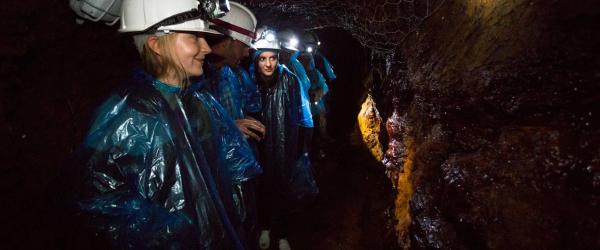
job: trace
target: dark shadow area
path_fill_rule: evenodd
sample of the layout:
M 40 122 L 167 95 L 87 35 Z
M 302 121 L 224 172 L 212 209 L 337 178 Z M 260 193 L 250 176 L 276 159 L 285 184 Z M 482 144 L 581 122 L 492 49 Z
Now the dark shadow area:
M 340 249 L 394 249 L 396 238 L 394 231 L 393 216 L 394 189 L 383 172 L 382 164 L 373 157 L 361 142 L 361 138 L 351 138 L 360 134 L 355 134 L 357 117 L 366 94 L 365 81 L 371 67 L 368 50 L 359 44 L 347 30 L 333 28 L 316 30 L 322 43 L 321 51 L 333 64 L 338 78 L 329 83 L 330 91 L 328 98 L 328 132 L 335 140 L 327 146 L 326 159 L 315 161 L 314 168 L 321 193 L 313 206 L 291 218 L 290 233 L 290 243 L 293 249 L 312 249 L 317 250 Z
M 307 249 L 318 250 L 341 249 L 399 249 L 394 227 L 394 213 L 392 205 L 396 196 L 389 179 L 383 173 L 381 164 L 372 157 L 366 147 L 336 142 L 328 151 L 328 157 L 314 165 L 320 193 L 314 205 L 291 218 L 289 240 L 293 249 Z
M 321 52 L 331 61 L 335 68 L 337 79 L 328 84 L 331 91 L 328 97 L 328 130 L 331 135 L 340 142 L 347 140 L 353 129 L 356 123 L 356 118 L 365 94 L 365 90 L 364 82 L 371 66 L 369 55 L 370 51 L 362 46 L 357 40 L 352 37 L 351 33 L 342 29 L 334 28 L 315 30 L 322 42 Z
M 107 95 L 129 75 L 133 59 L 137 57 L 129 37 L 122 36 L 115 32 L 115 28 L 95 23 L 76 24 L 72 12 L 64 1 L 11 1 L 1 10 L 0 14 L 9 26 L 0 46 L 0 77 L 2 81 L 0 93 L 0 133 L 2 137 L 2 176 L 0 189 L 2 193 L 2 224 L 5 229 L 2 238 L 7 240 L 1 244 L 8 248 L 54 248 L 55 234 L 62 225 L 58 222 L 48 223 L 56 215 L 48 209 L 49 183 L 55 178 L 75 148 L 82 140 L 94 111 Z

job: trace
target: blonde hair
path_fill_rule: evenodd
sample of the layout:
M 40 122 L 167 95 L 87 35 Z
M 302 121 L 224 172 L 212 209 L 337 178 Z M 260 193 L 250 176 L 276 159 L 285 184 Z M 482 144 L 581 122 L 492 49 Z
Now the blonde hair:
M 181 85 L 182 88 L 186 88 L 190 85 L 188 73 L 184 69 L 179 60 L 175 56 L 173 43 L 176 33 L 171 33 L 169 34 L 161 35 L 143 34 L 134 36 L 134 42 L 141 56 L 142 67 L 153 76 L 157 78 L 164 76 L 173 75 L 182 80 Z M 157 36 L 157 42 L 159 49 L 164 52 L 160 55 L 147 46 L 146 43 L 151 36 Z

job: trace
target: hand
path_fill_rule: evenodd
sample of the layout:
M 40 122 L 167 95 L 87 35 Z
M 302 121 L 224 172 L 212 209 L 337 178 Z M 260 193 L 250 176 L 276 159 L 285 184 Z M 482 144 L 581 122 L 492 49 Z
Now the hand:
M 251 117 L 245 117 L 247 118 L 236 120 L 235 121 L 235 122 L 237 126 L 245 137 L 245 138 L 249 138 L 250 137 L 259 141 L 264 137 L 265 131 L 265 127 L 262 123 L 255 119 Z

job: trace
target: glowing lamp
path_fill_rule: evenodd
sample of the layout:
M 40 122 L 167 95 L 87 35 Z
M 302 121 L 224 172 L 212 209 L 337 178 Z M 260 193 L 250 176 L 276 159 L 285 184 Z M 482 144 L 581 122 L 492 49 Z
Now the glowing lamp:
M 295 47 L 297 46 L 299 42 L 297 38 L 291 38 L 289 42 L 290 44 L 290 46 Z

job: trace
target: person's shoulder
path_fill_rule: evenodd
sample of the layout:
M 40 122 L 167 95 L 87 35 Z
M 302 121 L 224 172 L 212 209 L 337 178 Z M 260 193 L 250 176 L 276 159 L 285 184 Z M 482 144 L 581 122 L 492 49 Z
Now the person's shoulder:
M 91 131 L 111 127 L 120 127 L 120 124 L 137 124 L 146 123 L 153 120 L 159 119 L 159 115 L 162 108 L 162 104 L 154 94 L 147 94 L 150 92 L 139 86 L 128 84 L 124 84 L 116 89 L 96 110 L 90 127 Z
M 221 74 L 233 74 L 234 72 L 233 67 L 232 69 L 229 65 L 225 65 L 219 70 L 223 73 Z
M 241 66 L 238 66 L 235 70 L 236 73 L 243 75 L 249 75 L 249 74 L 248 70 Z
M 300 78 L 294 73 L 288 69 L 284 66 L 280 69 L 280 80 L 294 86 L 300 84 Z
M 285 65 L 280 64 L 278 68 L 280 76 L 287 76 L 291 75 L 293 76 L 297 76 L 290 68 Z
M 113 133 L 120 133 L 119 127 L 127 126 L 131 126 L 139 128 L 150 128 L 149 124 L 161 124 L 160 121 L 163 117 L 162 113 L 168 104 L 162 98 L 156 89 L 148 82 L 146 77 L 133 74 L 128 80 L 121 83 L 102 103 L 95 111 L 89 127 L 88 136 L 94 136 L 85 140 L 96 140 L 98 135 L 105 135 Z
M 127 104 L 125 108 L 129 108 L 133 111 L 148 115 L 156 115 L 166 108 L 166 102 L 158 90 L 153 87 L 150 82 L 144 79 L 133 79 L 121 87 L 113 94 L 113 98 L 120 99 Z

